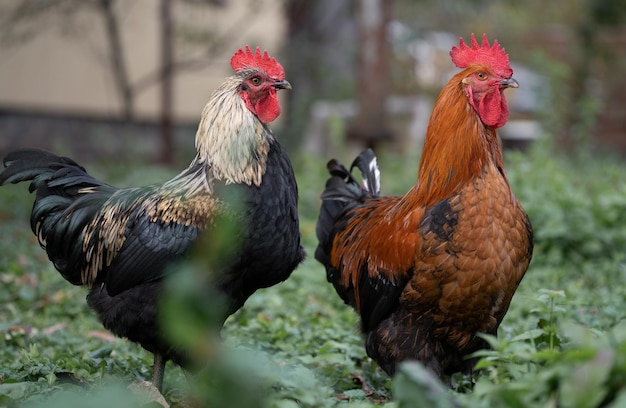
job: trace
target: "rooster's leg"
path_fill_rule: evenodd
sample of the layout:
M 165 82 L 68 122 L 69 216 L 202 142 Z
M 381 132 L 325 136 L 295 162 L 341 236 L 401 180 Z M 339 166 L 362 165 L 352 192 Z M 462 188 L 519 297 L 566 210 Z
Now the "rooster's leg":
M 159 353 L 154 353 L 153 368 L 152 382 L 159 392 L 162 392 L 162 388 L 164 375 L 165 365 L 167 360 Z

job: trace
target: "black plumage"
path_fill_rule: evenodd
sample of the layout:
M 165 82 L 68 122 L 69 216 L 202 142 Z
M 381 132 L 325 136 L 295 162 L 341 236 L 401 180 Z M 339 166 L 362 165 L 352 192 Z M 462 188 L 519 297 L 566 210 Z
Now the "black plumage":
M 262 119 L 273 120 L 280 111 L 275 94 L 276 90 L 290 87 L 279 64 L 266 55 L 254 54 L 249 49 L 236 53 L 232 63 L 236 73 L 218 88 L 205 108 L 196 138 L 197 154 L 188 168 L 164 184 L 120 189 L 97 180 L 71 159 L 39 150 L 25 149 L 8 154 L 4 160 L 5 169 L 0 175 L 0 185 L 30 181 L 30 192 L 36 192 L 30 225 L 55 267 L 71 284 L 88 286 L 87 303 L 97 314 L 105 327 L 116 335 L 136 342 L 155 355 L 153 382 L 160 389 L 165 361 L 170 360 L 184 366 L 188 365 L 188 355 L 165 340 L 158 318 L 160 298 L 167 274 L 176 273 L 176 263 L 192 250 L 212 239 L 218 221 L 223 218 L 235 221 L 236 230 L 229 230 L 234 246 L 212 263 L 207 293 L 217 290 L 227 302 L 222 320 L 240 308 L 255 290 L 276 284 L 286 279 L 305 257 L 301 244 L 297 211 L 298 193 L 293 168 L 287 155 Z M 261 101 L 251 106 L 250 100 Z

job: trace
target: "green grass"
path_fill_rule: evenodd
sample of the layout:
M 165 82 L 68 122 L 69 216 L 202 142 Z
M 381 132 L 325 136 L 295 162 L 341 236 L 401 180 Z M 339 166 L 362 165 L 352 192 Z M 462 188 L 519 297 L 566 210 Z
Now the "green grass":
M 337 407 L 407 407 L 412 406 L 523 407 L 560 406 L 565 407 L 622 406 L 626 403 L 626 326 L 622 322 L 626 309 L 626 227 L 626 167 L 616 160 L 586 154 L 572 160 L 553 156 L 545 149 L 537 148 L 528 155 L 508 154 L 505 161 L 512 187 L 533 221 L 537 243 L 533 260 L 501 326 L 498 339 L 488 338 L 494 349 L 480 352 L 482 369 L 472 390 L 463 376 L 453 377 L 454 391 L 442 386 L 418 365 L 408 363 L 392 382 L 365 354 L 355 313 L 343 304 L 327 281 L 322 267 L 313 259 L 318 198 L 325 179 L 325 158 L 295 158 L 301 198 L 301 227 L 308 258 L 285 283 L 255 293 L 242 310 L 228 319 L 219 339 L 205 317 L 212 306 L 210 297 L 193 285 L 195 275 L 203 272 L 201 261 L 188 264 L 173 287 L 167 310 L 180 340 L 190 342 L 198 359 L 207 365 L 194 380 L 188 382 L 179 367 L 167 365 L 164 395 L 173 406 L 188 406 L 192 400 L 203 406 Z M 52 267 L 29 229 L 28 220 L 32 199 L 24 186 L 0 188 L 0 406 L 92 406 L 141 406 L 140 395 L 127 390 L 128 383 L 150 377 L 151 355 L 135 345 L 107 334 L 84 303 L 85 290 L 68 284 Z M 383 155 L 380 161 L 384 193 L 402 193 L 414 183 L 418 158 Z M 94 175 L 126 185 L 152 181 L 175 174 L 169 170 L 137 169 L 131 176 L 115 167 L 88 167 Z M 350 163 L 351 157 L 340 157 Z

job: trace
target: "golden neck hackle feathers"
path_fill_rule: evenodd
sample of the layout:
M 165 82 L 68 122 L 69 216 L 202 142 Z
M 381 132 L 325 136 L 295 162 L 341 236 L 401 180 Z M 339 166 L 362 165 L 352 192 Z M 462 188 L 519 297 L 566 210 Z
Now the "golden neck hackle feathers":
M 484 125 L 475 111 L 469 103 L 461 81 L 469 74 L 469 70 L 464 70 L 453 77 L 442 91 L 434 106 L 428 126 L 418 173 L 418 182 L 408 194 L 424 206 L 431 206 L 453 194 L 462 185 L 480 175 L 486 165 L 490 161 L 503 172 L 502 152 L 495 129 Z
M 236 183 L 259 186 L 266 169 L 266 158 L 269 151 L 271 133 L 267 132 L 260 120 L 249 111 L 244 102 L 237 92 L 238 86 L 242 83 L 244 75 L 238 74 L 228 78 L 221 86 L 214 91 L 210 100 L 204 108 L 196 136 L 197 161 L 204 163 L 210 168 L 210 176 L 220 180 L 224 180 L 227 184 Z

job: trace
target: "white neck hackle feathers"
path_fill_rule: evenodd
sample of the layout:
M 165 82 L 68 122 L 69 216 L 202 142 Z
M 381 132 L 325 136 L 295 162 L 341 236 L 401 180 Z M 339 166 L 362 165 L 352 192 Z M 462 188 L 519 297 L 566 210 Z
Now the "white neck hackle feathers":
M 272 135 L 256 116 L 249 111 L 237 90 L 246 76 L 242 72 L 230 77 L 214 91 L 203 111 L 196 137 L 197 154 L 189 166 L 175 177 L 156 189 L 150 187 L 123 189 L 113 193 L 104 209 L 85 228 L 82 248 L 86 258 L 86 264 L 81 273 L 82 284 L 91 286 L 102 269 L 110 264 L 126 240 L 127 218 L 136 207 L 141 206 L 152 222 L 193 224 L 202 227 L 218 214 L 226 214 L 227 209 L 221 206 L 219 199 L 213 196 L 213 180 L 223 180 L 226 184 L 237 183 L 260 186 L 266 167 L 266 161 Z M 80 193 L 94 193 L 98 189 L 85 187 Z M 97 239 L 91 239 L 94 234 L 98 234 Z M 45 242 L 44 237 L 40 237 L 40 242 Z
M 238 87 L 249 74 L 242 72 L 229 78 L 213 92 L 212 96 L 203 110 L 201 119 L 196 136 L 197 157 L 193 162 L 208 165 L 212 177 L 229 183 L 243 183 L 249 185 L 260 186 L 265 170 L 266 162 L 270 141 L 272 136 L 257 117 L 249 111 L 244 102 L 238 93 Z

